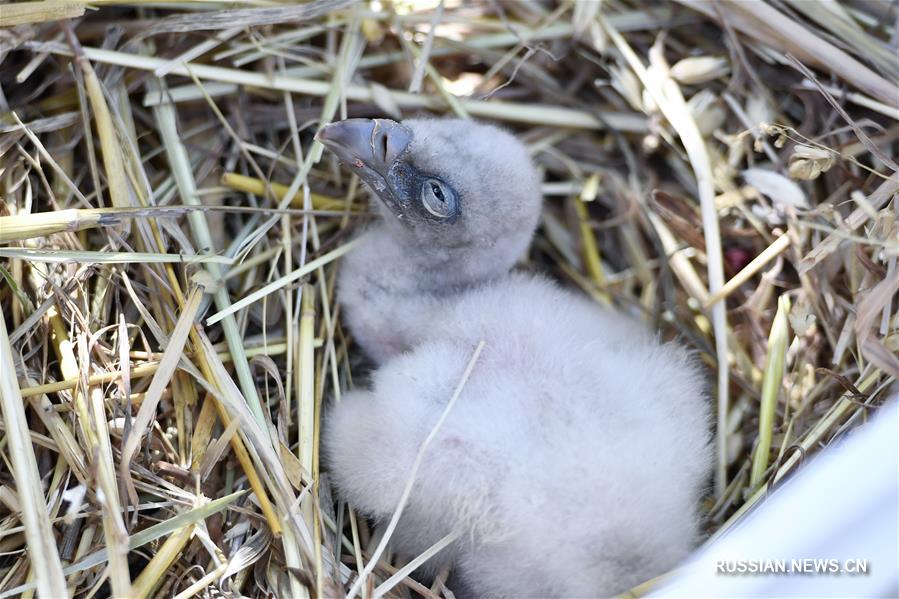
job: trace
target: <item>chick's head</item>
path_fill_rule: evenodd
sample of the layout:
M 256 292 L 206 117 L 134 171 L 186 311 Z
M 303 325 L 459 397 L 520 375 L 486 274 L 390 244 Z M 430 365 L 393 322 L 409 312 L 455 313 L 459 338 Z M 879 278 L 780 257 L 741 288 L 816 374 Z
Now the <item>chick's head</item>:
M 523 144 L 512 135 L 494 126 L 462 119 L 409 119 L 400 123 L 386 119 L 348 119 L 323 127 L 316 137 L 365 181 L 379 199 L 380 210 L 397 239 L 421 249 L 490 248 L 500 244 L 520 253 L 528 244 L 538 221 L 541 202 L 540 179 Z

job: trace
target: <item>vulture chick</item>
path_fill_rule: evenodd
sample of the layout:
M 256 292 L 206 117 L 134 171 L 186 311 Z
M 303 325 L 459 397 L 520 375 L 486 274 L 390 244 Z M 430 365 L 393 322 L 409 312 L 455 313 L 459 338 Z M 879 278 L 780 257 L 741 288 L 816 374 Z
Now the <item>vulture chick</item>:
M 336 488 L 360 511 L 384 522 L 395 510 L 421 445 L 448 404 L 479 342 L 486 342 L 465 386 L 423 460 L 392 543 L 399 551 L 415 556 L 453 530 L 465 533 L 437 556 L 434 568 L 451 564 L 467 596 L 593 597 L 617 593 L 667 570 L 688 554 L 698 537 L 698 503 L 710 465 L 709 407 L 702 378 L 688 352 L 673 344 L 662 344 L 642 324 L 535 275 L 510 272 L 533 236 L 541 206 L 540 180 L 524 146 L 508 133 L 489 125 L 459 120 L 384 120 L 351 119 L 324 127 L 316 136 L 372 188 L 382 217 L 362 234 L 361 245 L 343 261 L 338 294 L 355 339 L 377 364 L 369 391 L 351 391 L 332 409 L 325 426 L 324 446 Z

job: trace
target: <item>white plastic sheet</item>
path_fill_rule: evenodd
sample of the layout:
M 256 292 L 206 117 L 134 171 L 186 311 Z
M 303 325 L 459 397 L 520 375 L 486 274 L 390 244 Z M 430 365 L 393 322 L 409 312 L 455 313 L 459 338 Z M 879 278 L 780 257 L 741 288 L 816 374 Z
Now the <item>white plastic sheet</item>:
M 872 421 L 858 428 L 845 440 L 825 450 L 792 478 L 786 481 L 741 522 L 715 542 L 700 551 L 673 579 L 650 595 L 658 597 L 899 597 L 899 520 L 896 515 L 899 508 L 899 393 L 875 412 Z

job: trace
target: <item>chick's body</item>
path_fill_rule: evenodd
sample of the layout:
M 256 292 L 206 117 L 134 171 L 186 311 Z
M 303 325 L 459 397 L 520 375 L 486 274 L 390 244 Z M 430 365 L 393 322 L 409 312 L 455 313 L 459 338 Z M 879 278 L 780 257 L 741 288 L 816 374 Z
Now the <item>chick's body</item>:
M 435 304 L 433 324 L 412 350 L 387 360 L 375 373 L 371 392 L 355 393 L 344 399 L 333 420 L 332 469 L 341 489 L 361 511 L 383 518 L 390 518 L 419 448 L 452 395 L 479 341 L 486 344 L 459 398 L 425 458 L 396 538 L 399 548 L 415 556 L 458 525 L 470 532 L 461 540 L 454 557 L 461 577 L 474 592 L 514 596 L 601 596 L 620 591 L 668 568 L 685 556 L 697 538 L 697 493 L 708 468 L 707 408 L 703 405 L 699 379 L 685 352 L 674 345 L 659 345 L 641 325 L 598 307 L 537 277 L 514 275 Z
M 517 597 L 599 597 L 622 591 L 672 567 L 689 552 L 698 535 L 698 500 L 710 463 L 707 402 L 697 369 L 683 348 L 659 342 L 643 325 L 534 275 L 507 273 L 515 258 L 470 267 L 469 245 L 456 252 L 430 248 L 413 253 L 402 236 L 390 233 L 390 214 L 363 236 L 363 250 L 349 255 L 339 288 L 352 329 L 378 365 L 369 391 L 352 391 L 332 410 L 324 439 L 332 476 L 339 491 L 361 511 L 384 522 L 394 513 L 419 448 L 444 410 L 480 341 L 485 344 L 459 397 L 426 454 L 393 541 L 399 551 L 415 556 L 452 531 L 463 533 L 454 544 L 440 553 L 432 568 L 451 564 L 469 594 Z M 489 252 L 512 237 L 511 246 L 530 238 L 534 219 L 524 215 L 529 231 L 502 230 L 482 246 Z M 482 276 L 458 275 L 465 269 L 487 272 Z

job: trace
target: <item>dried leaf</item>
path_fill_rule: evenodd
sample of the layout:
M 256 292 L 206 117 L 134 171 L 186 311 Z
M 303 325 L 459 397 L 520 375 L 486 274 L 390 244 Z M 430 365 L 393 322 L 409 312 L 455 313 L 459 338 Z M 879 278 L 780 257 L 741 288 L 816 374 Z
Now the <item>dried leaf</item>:
M 809 208 L 805 194 L 797 184 L 788 178 L 774 171 L 761 168 L 752 168 L 742 171 L 742 175 L 745 181 L 777 206 L 786 206 L 802 208 Z
M 670 75 L 681 84 L 694 85 L 709 82 L 727 75 L 730 70 L 729 62 L 725 58 L 709 56 L 698 56 L 683 59 L 674 64 L 670 70 Z

